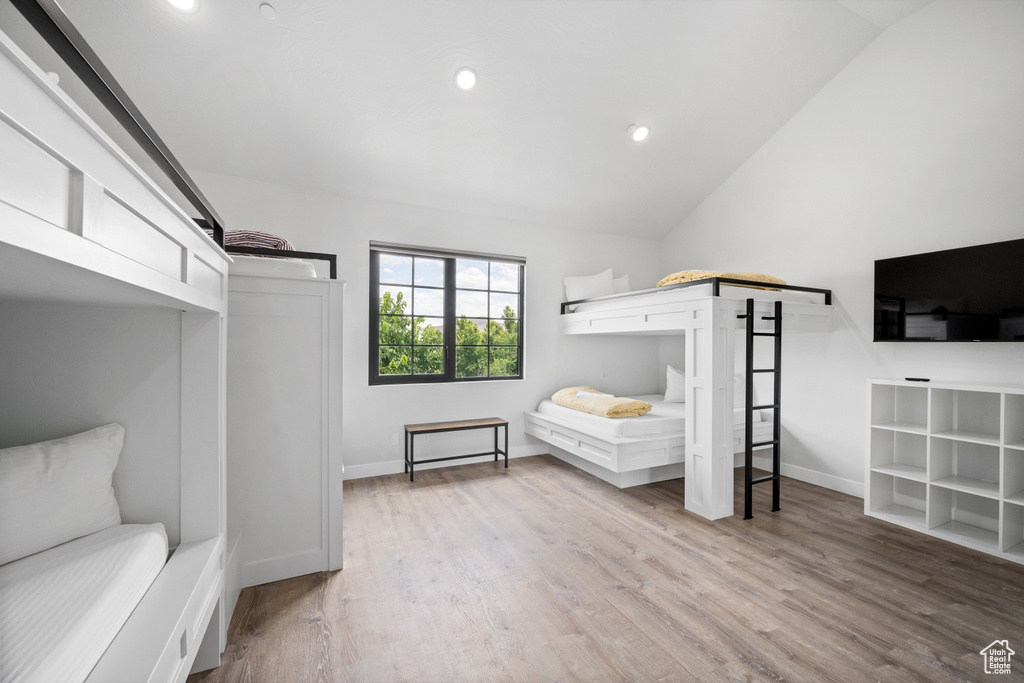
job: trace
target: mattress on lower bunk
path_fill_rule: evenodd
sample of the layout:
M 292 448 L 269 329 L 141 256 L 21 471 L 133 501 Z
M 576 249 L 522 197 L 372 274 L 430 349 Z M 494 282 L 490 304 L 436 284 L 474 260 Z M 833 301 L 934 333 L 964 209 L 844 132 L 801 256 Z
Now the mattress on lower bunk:
M 711 296 L 712 286 L 710 284 L 638 293 L 632 296 L 582 303 L 575 307 L 574 312 L 594 312 L 626 309 L 646 305 L 667 304 L 701 299 Z M 720 298 L 743 299 L 752 298 L 756 300 L 773 301 L 780 300 L 784 302 L 812 304 L 824 304 L 824 294 L 785 290 L 768 290 L 739 286 L 731 286 L 723 283 L 720 287 Z
M 685 403 L 665 402 L 663 395 L 643 395 L 630 397 L 652 404 L 652 410 L 643 416 L 616 419 L 593 415 L 561 406 L 548 399 L 543 400 L 538 407 L 537 412 L 560 425 L 591 435 L 625 438 L 655 436 L 661 434 L 673 434 L 677 436 L 685 431 Z M 742 425 L 744 421 L 744 408 L 735 408 L 734 413 L 734 425 Z M 761 422 L 760 412 L 755 411 L 753 422 Z
M 4 565 L 0 567 L 0 679 L 6 683 L 25 681 L 62 681 L 85 680 L 166 563 L 168 548 L 166 533 L 162 524 L 114 526 Z
M 286 277 L 318 278 L 314 265 L 310 262 L 302 259 L 261 257 L 238 255 L 231 254 L 233 261 L 229 269 L 229 275 L 240 275 Z

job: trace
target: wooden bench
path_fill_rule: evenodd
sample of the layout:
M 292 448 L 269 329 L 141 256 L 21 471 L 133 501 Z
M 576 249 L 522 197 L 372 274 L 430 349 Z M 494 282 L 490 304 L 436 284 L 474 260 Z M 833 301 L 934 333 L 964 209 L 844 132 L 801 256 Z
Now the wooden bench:
M 508 468 L 508 421 L 497 417 L 475 419 L 413 424 L 405 424 L 405 471 L 410 474 L 410 481 L 414 481 L 414 465 L 483 456 L 493 454 L 496 462 L 500 454 L 504 456 L 504 467 Z M 415 461 L 414 456 L 414 439 L 416 435 L 477 429 L 494 428 L 494 447 L 493 451 L 452 456 Z M 499 449 L 498 436 L 498 427 L 504 427 L 504 449 Z

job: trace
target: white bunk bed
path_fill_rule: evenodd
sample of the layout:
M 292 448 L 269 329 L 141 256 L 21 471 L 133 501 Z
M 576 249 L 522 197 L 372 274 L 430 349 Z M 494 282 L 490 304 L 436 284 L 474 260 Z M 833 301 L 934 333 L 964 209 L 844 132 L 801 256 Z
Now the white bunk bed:
M 733 454 L 744 449 L 743 425 L 737 426 L 735 416 L 736 345 L 745 322 L 738 317 L 746 312 L 746 299 L 754 298 L 755 330 L 770 330 L 763 317 L 774 315 L 774 301 L 783 301 L 783 330 L 828 331 L 831 327 L 831 291 L 823 289 L 753 283 L 755 287 L 771 286 L 772 290 L 752 288 L 750 282 L 718 277 L 675 285 L 562 303 L 561 328 L 563 334 L 648 335 L 682 335 L 685 352 L 685 429 L 679 432 L 628 437 L 612 436 L 579 427 L 578 423 L 535 410 L 524 413 L 526 432 L 580 459 L 569 461 L 621 487 L 685 475 L 685 508 L 712 520 L 733 515 Z M 760 442 L 772 432 L 771 411 L 763 411 L 764 422 L 753 422 L 754 441 Z
M 224 366 L 228 257 L 5 35 L 0 36 L 0 261 L 0 449 L 65 436 L 109 421 L 125 426 L 125 444 L 113 481 L 124 524 L 162 523 L 173 551 L 149 588 L 100 657 L 87 681 L 182 681 L 190 671 L 218 666 L 235 596 L 225 592 L 225 551 Z

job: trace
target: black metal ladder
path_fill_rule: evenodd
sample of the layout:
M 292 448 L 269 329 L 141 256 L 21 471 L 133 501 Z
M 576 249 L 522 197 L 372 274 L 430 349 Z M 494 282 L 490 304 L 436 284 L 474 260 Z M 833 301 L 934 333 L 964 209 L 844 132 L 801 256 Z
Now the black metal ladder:
M 752 519 L 752 493 L 753 485 L 771 481 L 773 489 L 771 511 L 780 510 L 780 430 L 782 323 L 782 301 L 774 301 L 774 314 L 770 316 L 761 316 L 761 320 L 770 320 L 774 322 L 773 332 L 755 332 L 754 299 L 749 297 L 746 301 L 746 313 L 738 316 L 746 321 L 745 432 L 745 506 L 744 519 Z M 753 401 L 754 373 L 774 373 L 773 403 L 754 406 Z M 773 410 L 773 440 L 753 443 L 753 410 L 769 410 Z M 754 339 L 759 336 L 774 337 L 774 366 L 770 368 L 754 368 Z M 772 445 L 772 474 L 754 479 L 752 474 L 753 464 L 753 448 Z

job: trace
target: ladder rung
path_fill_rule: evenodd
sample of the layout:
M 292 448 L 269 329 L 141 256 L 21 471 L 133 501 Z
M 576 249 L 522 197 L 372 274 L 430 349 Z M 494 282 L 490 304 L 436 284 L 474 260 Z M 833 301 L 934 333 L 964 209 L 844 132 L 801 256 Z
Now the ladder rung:
M 769 440 L 771 441 L 758 442 L 750 444 L 753 447 L 757 447 L 776 444 L 779 442 L 776 440 Z
M 776 319 L 775 316 L 762 316 L 761 319 L 764 320 L 774 320 Z
M 774 332 L 755 332 L 754 331 L 753 336 L 772 336 L 772 337 L 776 336 Z
M 751 480 L 751 484 L 757 484 L 775 480 L 778 476 L 773 474 L 755 479 Z
M 777 404 L 765 404 L 767 405 L 753 406 L 752 408 L 753 410 L 774 409 L 778 409 L 779 405 Z
M 779 371 L 775 368 L 764 368 L 762 369 L 753 369 L 752 372 L 757 373 L 767 373 L 769 372 L 773 373 Z

